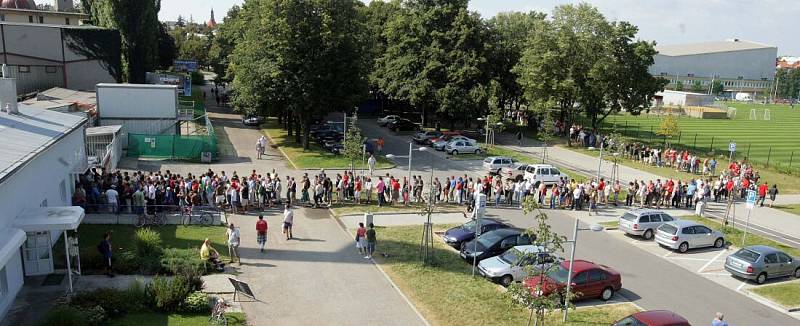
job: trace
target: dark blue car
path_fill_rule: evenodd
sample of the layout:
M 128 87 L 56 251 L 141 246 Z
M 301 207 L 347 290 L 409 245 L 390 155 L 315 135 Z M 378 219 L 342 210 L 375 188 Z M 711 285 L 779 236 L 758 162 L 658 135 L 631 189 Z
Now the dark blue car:
M 444 241 L 449 245 L 457 249 L 460 249 L 462 243 L 471 241 L 475 236 L 475 227 L 476 221 L 473 219 L 462 225 L 447 230 L 443 236 Z M 481 218 L 481 234 L 494 230 L 504 228 L 508 228 L 511 226 L 491 218 Z

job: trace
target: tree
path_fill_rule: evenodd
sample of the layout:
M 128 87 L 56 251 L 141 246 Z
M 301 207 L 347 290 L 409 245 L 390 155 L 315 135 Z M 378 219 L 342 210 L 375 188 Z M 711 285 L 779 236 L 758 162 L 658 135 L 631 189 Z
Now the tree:
M 692 89 L 691 87 L 692 92 L 696 92 L 698 93 L 703 92 L 703 88 L 701 83 L 699 80 L 695 80 L 692 84 Z
M 172 66 L 177 55 L 177 48 L 175 44 L 175 40 L 169 32 L 166 24 L 162 23 L 159 26 L 158 49 L 158 59 L 157 68 L 165 70 Z
M 714 80 L 712 83 L 712 93 L 715 95 L 721 95 L 724 91 L 724 84 L 719 80 Z
M 233 69 L 229 69 L 230 62 L 235 46 L 243 37 L 245 28 L 243 24 L 247 22 L 246 16 L 240 15 L 241 7 L 234 5 L 229 9 L 223 23 L 218 23 L 216 36 L 211 40 L 211 44 L 208 55 L 209 64 L 214 72 L 217 76 L 219 82 L 229 82 L 233 80 Z
M 145 83 L 145 73 L 154 69 L 159 61 L 158 51 L 159 47 L 159 28 L 158 13 L 160 9 L 160 0 L 81 0 L 82 6 L 89 15 L 91 22 L 97 26 L 115 29 L 119 31 L 122 42 L 122 62 L 124 80 L 133 83 Z
M 683 91 L 684 89 L 684 83 L 682 81 L 678 80 L 675 85 L 675 90 L 678 91 Z
M 667 115 L 660 120 L 658 131 L 657 129 L 657 134 L 665 137 L 665 147 L 667 144 L 667 139 L 671 138 L 678 135 L 680 131 L 677 121 L 675 117 L 671 115 Z
M 352 124 L 348 126 L 345 134 L 344 145 L 343 143 L 344 151 L 344 156 L 350 160 L 351 171 L 355 172 L 356 162 L 359 160 L 361 160 L 364 154 L 364 148 L 363 139 L 359 128 L 355 119 L 353 119 Z

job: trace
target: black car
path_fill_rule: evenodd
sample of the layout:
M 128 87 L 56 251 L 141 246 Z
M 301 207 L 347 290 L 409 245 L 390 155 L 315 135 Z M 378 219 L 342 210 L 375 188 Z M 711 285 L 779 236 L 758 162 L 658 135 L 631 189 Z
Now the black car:
M 402 131 L 414 131 L 418 130 L 419 126 L 411 121 L 406 119 L 399 119 L 395 121 L 390 123 L 389 122 L 388 128 L 393 131 L 397 132 Z
M 331 130 L 325 130 L 327 131 L 318 132 L 315 137 L 317 141 L 321 144 L 322 144 L 327 141 L 332 141 L 337 142 L 342 140 L 343 138 L 343 134 L 338 132 L 339 131 Z
M 461 248 L 461 243 L 468 242 L 474 239 L 475 233 L 476 220 L 474 219 L 459 226 L 454 227 L 446 231 L 442 237 L 447 244 L 457 249 Z M 480 232 L 481 234 L 498 229 L 505 228 L 509 228 L 510 226 L 492 218 L 482 218 L 480 221 Z
M 460 255 L 464 260 L 473 261 L 473 257 L 477 255 L 477 260 L 480 261 L 484 259 L 498 255 L 515 246 L 522 245 L 529 245 L 535 240 L 535 236 L 532 238 L 525 234 L 525 230 L 516 228 L 502 228 L 482 234 L 478 238 L 462 244 Z

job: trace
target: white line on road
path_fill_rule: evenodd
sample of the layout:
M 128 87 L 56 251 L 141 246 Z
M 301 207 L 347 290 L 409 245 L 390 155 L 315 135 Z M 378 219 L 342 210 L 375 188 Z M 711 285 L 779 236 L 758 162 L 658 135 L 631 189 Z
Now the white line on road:
M 673 252 L 674 251 L 669 251 L 661 257 L 666 258 L 670 256 Z
M 746 285 L 747 281 L 746 280 L 742 282 L 736 289 L 737 293 L 739 291 Z
M 705 272 L 699 273 L 703 275 L 721 276 L 730 276 L 730 274 L 728 273 L 723 273 Z
M 709 262 L 709 259 L 705 258 L 684 257 L 671 256 L 673 257 L 665 257 L 665 258 L 677 260 L 685 260 L 698 261 Z
M 726 253 L 726 251 L 724 250 L 722 250 L 711 260 L 707 263 L 701 268 L 697 271 L 699 273 L 706 269 L 706 268 L 719 258 L 722 254 Z

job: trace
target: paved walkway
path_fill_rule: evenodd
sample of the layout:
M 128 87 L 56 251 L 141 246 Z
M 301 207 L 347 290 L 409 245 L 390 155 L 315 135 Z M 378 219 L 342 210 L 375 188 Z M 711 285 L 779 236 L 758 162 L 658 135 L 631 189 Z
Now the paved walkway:
M 408 213 L 404 214 L 373 214 L 373 223 L 377 226 L 389 226 L 412 225 L 421 225 L 426 222 L 427 216 L 422 215 L 415 213 Z M 469 220 L 465 218 L 462 213 L 436 213 L 431 215 L 431 222 L 434 224 L 455 224 L 464 223 Z M 364 222 L 364 214 L 358 215 L 347 215 L 339 218 L 348 229 L 356 229 L 359 222 Z
M 800 247 L 800 216 L 767 207 L 758 207 L 751 212 L 750 225 L 754 227 L 757 232 L 795 247 Z M 593 176 L 597 174 L 598 162 L 598 157 L 575 152 L 567 149 L 552 146 L 547 148 L 547 159 L 551 162 L 578 172 Z M 543 149 L 540 142 L 532 139 L 526 139 L 522 146 L 518 146 L 515 139 L 508 135 L 497 138 L 500 144 L 512 150 L 528 154 L 535 157 L 541 158 Z M 626 184 L 635 180 L 646 180 L 665 179 L 664 177 L 622 165 L 618 165 L 619 169 L 620 181 Z M 707 212 L 708 216 L 721 219 L 725 211 L 725 203 L 710 203 Z M 779 195 L 775 203 L 780 204 L 795 204 L 800 203 L 800 195 Z M 601 177 L 608 178 L 611 174 L 613 162 L 604 160 L 601 166 Z M 747 212 L 743 203 L 738 203 L 736 211 L 737 219 L 745 217 Z M 744 228 L 745 222 L 734 224 L 738 228 Z

